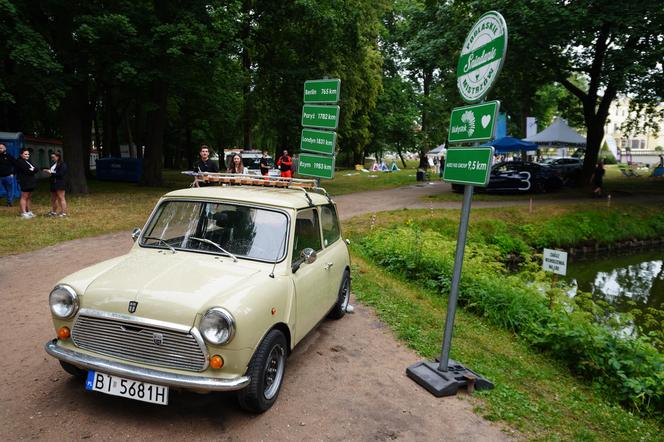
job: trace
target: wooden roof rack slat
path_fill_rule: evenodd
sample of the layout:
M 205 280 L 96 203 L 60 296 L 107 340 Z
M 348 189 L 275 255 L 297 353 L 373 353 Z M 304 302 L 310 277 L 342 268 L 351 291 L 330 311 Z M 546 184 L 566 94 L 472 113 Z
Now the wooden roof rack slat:
M 303 191 L 310 205 L 313 206 L 313 202 L 308 193 L 310 191 L 325 196 L 330 203 L 334 203 L 326 190 L 318 185 L 317 181 L 312 179 L 288 178 L 257 175 L 223 173 L 184 171 L 180 172 L 185 175 L 195 177 L 195 181 L 227 185 L 235 185 L 258 186 L 280 188 L 298 189 Z

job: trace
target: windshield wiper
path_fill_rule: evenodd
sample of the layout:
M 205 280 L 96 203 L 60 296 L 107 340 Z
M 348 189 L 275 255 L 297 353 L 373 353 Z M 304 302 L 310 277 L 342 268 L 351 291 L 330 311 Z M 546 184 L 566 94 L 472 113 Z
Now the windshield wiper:
M 233 259 L 234 262 L 237 262 L 239 260 L 233 254 L 223 248 L 218 244 L 208 239 L 191 236 L 187 238 L 199 241 L 208 244 L 212 245 Z
M 169 248 L 171 252 L 175 254 L 176 252 L 175 248 L 172 246 L 166 241 L 163 238 L 151 236 L 143 236 L 143 239 L 151 239 L 159 241 L 159 243 L 163 244 L 168 248 Z

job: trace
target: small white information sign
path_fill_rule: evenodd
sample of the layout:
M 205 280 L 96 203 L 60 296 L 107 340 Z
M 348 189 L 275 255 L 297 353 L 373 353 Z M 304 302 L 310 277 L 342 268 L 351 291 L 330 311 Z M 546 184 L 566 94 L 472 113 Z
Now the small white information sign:
M 543 270 L 551 272 L 561 275 L 566 275 L 567 259 L 567 252 L 551 249 L 546 249 L 546 247 L 543 251 Z

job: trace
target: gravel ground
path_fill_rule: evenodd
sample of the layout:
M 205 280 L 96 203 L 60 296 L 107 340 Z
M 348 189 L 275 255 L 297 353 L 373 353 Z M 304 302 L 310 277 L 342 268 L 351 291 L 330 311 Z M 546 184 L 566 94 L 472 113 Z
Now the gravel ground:
M 0 258 L 0 303 L 6 318 L 0 326 L 0 374 L 0 440 L 42 439 L 47 440 L 93 439 L 190 440 L 454 440 L 492 441 L 511 438 L 500 425 L 483 420 L 472 411 L 472 400 L 464 393 L 449 398 L 435 398 L 406 377 L 404 368 L 420 359 L 415 353 L 401 345 L 368 308 L 357 304 L 355 313 L 337 321 L 325 321 L 300 343 L 289 359 L 285 380 L 278 401 L 272 409 L 258 417 L 239 411 L 233 394 L 172 393 L 168 406 L 153 405 L 85 391 L 82 383 L 66 374 L 54 359 L 46 355 L 42 345 L 54 335 L 46 299 L 50 289 L 61 277 L 89 265 L 126 253 L 132 245 L 128 231 L 67 242 L 33 252 Z M 370 211 L 394 209 L 420 203 L 421 189 L 431 190 L 439 185 L 371 192 L 337 198 L 343 219 Z

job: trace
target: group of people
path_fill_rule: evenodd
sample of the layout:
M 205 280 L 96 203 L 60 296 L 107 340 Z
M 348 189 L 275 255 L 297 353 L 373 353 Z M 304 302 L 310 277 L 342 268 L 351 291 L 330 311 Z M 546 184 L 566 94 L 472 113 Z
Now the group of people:
M 65 194 L 67 167 L 63 161 L 61 152 L 53 152 L 51 156 L 52 166 L 47 169 L 40 169 L 30 161 L 30 151 L 26 148 L 22 149 L 18 158 L 14 158 L 8 153 L 5 145 L 0 143 L 0 183 L 6 194 L 6 207 L 12 207 L 14 198 L 14 175 L 20 187 L 20 196 L 19 205 L 21 218 L 30 219 L 36 216 L 32 210 L 32 195 L 37 186 L 38 173 L 43 172 L 49 176 L 51 197 L 51 211 L 46 215 L 63 217 L 67 216 L 67 205 Z
M 210 158 L 210 148 L 206 145 L 202 145 L 199 151 L 200 160 L 194 166 L 195 171 L 201 173 L 216 173 L 220 172 L 219 166 Z M 281 177 L 292 178 L 292 158 L 285 149 L 281 157 L 277 160 L 276 164 L 280 171 Z M 233 174 L 248 174 L 248 168 L 243 163 L 242 157 L 238 152 L 232 156 L 227 172 Z M 259 168 L 262 176 L 268 176 L 271 168 L 268 151 L 263 151 L 263 155 L 259 163 Z M 205 186 L 207 183 L 196 182 L 198 186 Z

